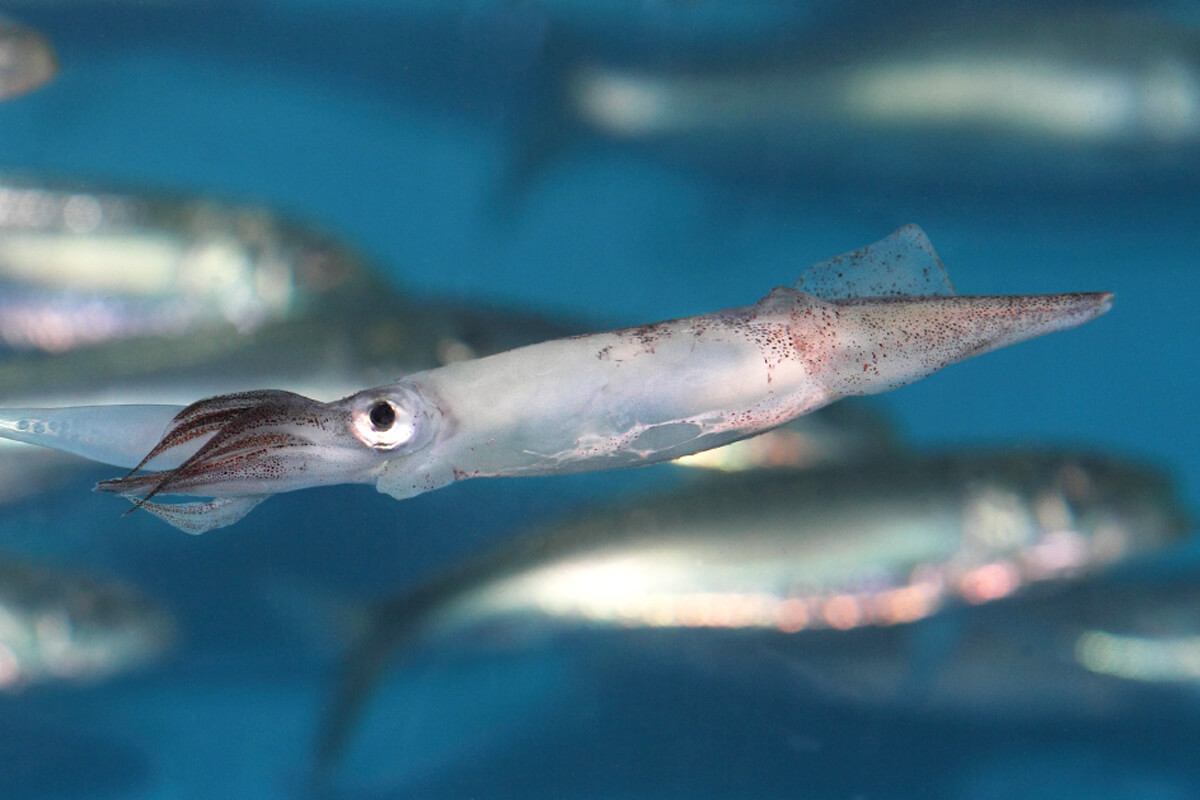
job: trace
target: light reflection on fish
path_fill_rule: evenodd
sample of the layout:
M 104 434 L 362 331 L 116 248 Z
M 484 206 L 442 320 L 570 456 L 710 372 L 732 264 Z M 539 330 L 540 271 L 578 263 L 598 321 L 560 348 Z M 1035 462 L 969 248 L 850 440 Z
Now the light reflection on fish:
M 233 204 L 203 197 L 136 192 L 82 184 L 58 184 L 10 177 L 0 180 L 0 356 L 0 396 L 4 401 L 94 396 L 94 402 L 130 402 L 133 397 L 165 403 L 256 386 L 265 377 L 278 386 L 336 397 L 375 379 L 502 351 L 551 336 L 578 332 L 580 327 L 482 306 L 408 295 L 387 282 L 381 272 L 346 243 L 260 206 Z
M 201 198 L 131 193 L 84 185 L 58 185 L 10 178 L 0 183 L 0 337 L 12 349 L 57 352 L 120 339 L 150 336 L 170 337 L 205 330 L 250 333 L 270 323 L 296 317 L 325 296 L 363 278 L 360 259 L 349 249 L 320 232 L 294 224 L 262 208 L 222 204 Z
M 262 208 L 223 205 L 210 200 L 126 194 L 96 189 L 30 188 L 11 183 L 0 185 L 0 334 L 11 350 L 0 361 L 0 396 L 7 402 L 179 402 L 202 394 L 252 388 L 265 379 L 280 387 L 336 398 L 370 380 L 498 352 L 550 336 L 578 332 L 578 327 L 491 308 L 408 295 L 389 285 L 378 271 L 347 246 L 322 233 L 289 222 Z M 72 222 L 72 205 L 85 207 L 86 226 Z
M 684 53 L 673 63 L 632 64 L 599 58 L 565 67 L 558 112 L 567 118 L 561 124 L 629 144 L 658 146 L 665 156 L 713 164 L 736 164 L 740 173 L 809 171 L 834 162 L 840 174 L 951 178 L 1006 184 L 1052 175 L 1056 181 L 1110 179 L 1147 169 L 1194 168 L 1200 147 L 1200 29 L 1147 12 L 1119 14 L 1102 8 L 1065 12 L 1022 9 L 959 16 L 939 13 L 933 19 L 910 15 L 851 31 L 816 31 L 809 35 L 786 34 L 730 52 L 728 46 L 706 61 Z
M 1073 654 L 1075 663 L 1092 673 L 1148 684 L 1184 684 L 1200 687 L 1200 577 L 1189 573 L 1166 576 L 1152 581 L 1112 583 L 1090 582 L 1072 588 L 1062 596 L 1040 604 L 1029 613 L 1038 625 L 1057 632 L 1055 656 Z
M 551 626 L 675 629 L 755 629 L 807 636 L 824 630 L 823 647 L 838 652 L 834 632 L 916 622 L 949 604 L 976 605 L 1014 595 L 1029 586 L 1081 576 L 1178 540 L 1187 530 L 1171 482 L 1154 469 L 1102 455 L 1063 452 L 1003 451 L 990 453 L 900 458 L 825 470 L 753 472 L 701 481 L 698 485 L 564 524 L 545 534 L 522 539 L 405 592 L 378 607 L 374 626 L 346 659 L 346 671 L 321 741 L 320 758 L 325 763 L 341 748 L 362 701 L 391 653 L 424 636 L 451 637 L 508 622 L 537 619 Z
M 162 655 L 174 639 L 174 621 L 168 612 L 140 593 L 119 582 L 70 571 L 58 570 L 3 558 L 0 562 L 0 689 L 17 690 L 33 684 L 68 681 L 91 682 L 150 663 Z
M 789 669 L 798 687 L 810 690 L 827 702 L 884 707 L 973 718 L 1052 719 L 1114 716 L 1145 711 L 1157 699 L 1176 703 L 1187 695 L 1195 702 L 1200 684 L 1200 584 L 1194 571 L 1137 579 L 1102 576 L 1030 593 L 956 615 L 949 619 L 935 618 L 901 628 L 877 628 L 778 642 L 761 652 Z
M 330 403 L 273 388 L 206 398 L 184 408 L 159 405 L 7 409 L 0 416 L 0 435 L 128 468 L 128 474 L 97 485 L 193 534 L 235 523 L 270 495 L 324 485 L 367 483 L 399 500 L 467 479 L 565 474 L 646 465 L 700 452 L 779 427 L 845 396 L 877 394 L 911 383 L 965 358 L 1086 323 L 1110 310 L 1111 293 L 992 296 L 957 296 L 931 244 L 919 228 L 909 224 L 873 245 L 815 264 L 791 287 L 778 287 L 754 305 L 610 332 L 553 340 L 413 374 Z M 212 498 L 194 502 L 163 502 L 167 494 Z
M 0 14 L 0 101 L 10 99 L 35 90 L 47 83 L 57 74 L 59 65 L 53 47 L 43 35 L 28 27 Z

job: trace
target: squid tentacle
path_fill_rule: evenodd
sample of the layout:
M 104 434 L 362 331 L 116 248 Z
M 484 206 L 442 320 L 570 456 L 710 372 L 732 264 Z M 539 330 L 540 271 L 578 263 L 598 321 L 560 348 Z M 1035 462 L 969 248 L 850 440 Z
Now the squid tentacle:
M 134 476 L 137 468 L 124 477 L 101 482 L 96 489 L 121 494 L 133 500 L 135 510 L 160 493 L 191 488 L 211 482 L 214 474 L 235 473 L 240 466 L 267 458 L 272 450 L 309 444 L 302 438 L 287 432 L 258 430 L 284 421 L 294 405 L 280 400 L 308 399 L 288 392 L 264 391 L 217 396 L 197 403 L 180 413 L 177 418 L 184 418 L 182 424 L 168 432 L 142 463 L 146 462 L 161 451 L 201 434 L 188 429 L 207 426 L 203 434 L 217 426 L 217 433 L 195 453 L 174 469 Z M 177 441 L 164 447 L 165 442 L 174 435 Z M 219 416 L 224 420 L 218 427 L 214 420 Z M 142 491 L 146 492 L 139 498 L 131 497 Z M 257 397 L 257 405 L 246 405 Z
M 268 402 L 277 402 L 287 398 L 301 397 L 293 393 L 279 390 L 255 390 L 221 395 L 200 400 L 184 408 L 172 419 L 172 425 L 149 453 L 123 477 L 129 478 L 155 457 L 173 448 L 220 429 L 244 413 Z
M 175 490 L 189 489 L 211 482 L 214 476 L 232 476 L 248 464 L 253 466 L 270 457 L 271 451 L 308 444 L 302 438 L 286 433 L 261 434 L 231 443 L 225 448 L 211 454 L 200 463 L 165 471 L 155 472 L 102 481 L 95 488 L 100 491 L 114 493 L 130 497 L 144 491 L 143 502 L 158 494 Z

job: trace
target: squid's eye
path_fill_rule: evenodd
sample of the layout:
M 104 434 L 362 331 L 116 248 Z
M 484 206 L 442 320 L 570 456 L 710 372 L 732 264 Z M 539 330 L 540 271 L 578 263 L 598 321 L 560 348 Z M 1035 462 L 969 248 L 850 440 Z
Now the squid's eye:
M 383 400 L 379 400 L 371 406 L 368 415 L 372 428 L 376 431 L 383 432 L 389 430 L 396 420 L 396 411 L 392 404 Z
M 414 437 L 418 434 L 416 417 L 410 407 L 404 403 L 401 397 L 367 395 L 357 402 L 351 416 L 350 425 L 353 433 L 359 441 L 376 450 L 393 450 L 398 447 L 412 444 Z

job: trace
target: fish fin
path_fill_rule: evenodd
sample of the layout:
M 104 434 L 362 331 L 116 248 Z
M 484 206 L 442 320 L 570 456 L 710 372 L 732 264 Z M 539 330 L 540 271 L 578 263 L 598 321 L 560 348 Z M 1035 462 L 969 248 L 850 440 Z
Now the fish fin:
M 424 601 L 429 600 L 425 592 L 418 590 L 410 594 L 405 594 L 373 611 L 367 623 L 364 635 L 346 651 L 341 660 L 333 691 L 318 727 L 314 755 L 314 775 L 319 784 L 325 783 L 334 772 L 354 737 L 355 730 L 363 716 L 369 700 L 374 695 L 397 651 L 404 652 L 413 639 L 420 634 L 430 609 Z
M 517 129 L 509 134 L 506 158 L 488 192 L 487 213 L 490 221 L 498 226 L 512 227 L 545 177 L 553 172 L 559 162 L 564 160 L 579 136 L 576 124 L 571 120 L 562 116 L 543 116 L 541 111 L 529 111 L 528 115 L 541 122 L 541 127 L 532 123 L 519 123 Z
M 873 244 L 814 264 L 799 276 L 793 285 L 795 289 L 826 300 L 837 300 L 860 297 L 881 297 L 955 295 L 956 291 L 940 259 L 926 234 L 916 224 L 908 224 Z
M 318 728 L 314 758 L 314 775 L 318 783 L 324 783 L 333 772 L 348 746 L 369 699 L 374 692 L 397 644 L 387 637 L 381 637 L 377 630 L 371 635 L 366 636 L 360 644 L 350 649 L 342 659 L 334 689 Z
M 570 96 L 570 83 L 585 53 L 595 48 L 588 41 L 556 25 L 547 25 L 534 63 L 523 81 L 523 87 L 511 105 L 504 159 L 488 194 L 487 210 L 492 223 L 510 227 L 525 208 L 542 180 L 551 174 L 588 135 L 586 127 L 579 119 Z
M 439 615 L 455 600 L 502 572 L 515 556 L 511 544 L 424 581 L 376 605 L 358 618 L 365 621 L 362 635 L 347 650 L 341 660 L 332 695 L 324 706 L 325 712 L 319 725 L 316 739 L 313 776 L 316 785 L 327 785 L 353 740 L 356 728 L 389 667 L 411 655 L 414 645 L 435 629 L 443 633 L 448 629 L 436 623 L 449 621 Z M 547 543 L 543 536 L 532 536 L 517 545 L 522 560 L 541 553 Z M 475 622 L 468 619 L 461 630 L 479 630 L 472 627 Z M 450 623 L 450 629 L 465 623 L 462 618 Z
M 314 775 L 320 783 L 329 779 L 348 748 L 369 701 L 377 689 L 395 654 L 408 655 L 412 645 L 426 630 L 430 620 L 447 600 L 475 580 L 476 567 L 456 570 L 422 583 L 387 600 L 360 614 L 361 634 L 345 652 L 341 660 L 332 696 L 325 705 L 325 712 L 318 727 L 314 758 Z
M 235 523 L 270 495 L 253 495 L 236 497 L 220 497 L 207 501 L 167 504 L 140 500 L 135 497 L 127 497 L 135 506 L 129 513 L 139 508 L 146 510 L 173 526 L 189 534 L 198 534 Z

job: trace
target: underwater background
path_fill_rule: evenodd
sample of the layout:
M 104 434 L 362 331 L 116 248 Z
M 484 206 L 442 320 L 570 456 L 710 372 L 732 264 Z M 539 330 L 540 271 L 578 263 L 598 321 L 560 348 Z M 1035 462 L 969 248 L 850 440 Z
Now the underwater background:
M 873 401 L 910 448 L 958 449 L 1015 444 L 1083 446 L 1155 463 L 1175 477 L 1184 506 L 1200 509 L 1199 369 L 1200 16 L 1189 3 L 1010 2 L 991 8 L 1017 33 L 996 39 L 1035 66 L 1039 32 L 1066 24 L 1079 72 L 1143 68 L 1137 50 L 1171 53 L 1168 128 L 1132 124 L 1105 141 L 1103 117 L 1155 104 L 1143 98 L 1111 110 L 1112 84 L 1073 130 L 1038 128 L 1006 138 L 986 129 L 893 128 L 773 112 L 796 96 L 757 90 L 836 63 L 873 63 L 879 52 L 956 51 L 956 43 L 995 30 L 972 3 L 493 0 L 461 2 L 137 2 L 9 2 L 2 11 L 42 32 L 57 50 L 62 72 L 40 91 L 0 104 L 0 172 L 26 181 L 76 182 L 257 204 L 325 230 L 359 250 L 401 291 L 603 329 L 751 304 L 813 263 L 873 242 L 910 221 L 925 229 L 961 294 L 1114 291 L 1114 310 L 1088 326 L 976 358 Z M 1200 793 L 1196 680 L 1106 713 L 1011 714 L 1002 701 L 956 714 L 830 703 L 799 686 L 791 660 L 751 631 L 718 641 L 668 633 L 607 631 L 455 649 L 428 647 L 390 669 L 329 784 L 313 788 L 313 748 L 343 652 L 356 635 L 356 609 L 573 509 L 611 506 L 677 482 L 669 466 L 585 476 L 467 482 L 399 503 L 366 487 L 338 487 L 278 496 L 236 526 L 192 538 L 89 490 L 112 470 L 88 466 L 51 490 L 0 506 L 3 554 L 120 577 L 161 601 L 176 616 L 180 641 L 161 664 L 93 686 L 51 685 L 0 695 L 0 797 L 25 798 L 388 798 L 1190 798 Z M 562 81 L 590 61 L 641 75 L 725 74 L 745 113 L 692 135 L 681 125 L 663 137 L 570 115 Z M 912 694 L 952 645 L 911 646 Z M 1182 572 L 1194 566 L 1195 547 L 1185 544 L 1142 572 Z M 1114 17 L 1121 40 L 1130 53 L 1107 47 Z M 953 618 L 932 638 L 956 636 Z M 657 114 L 687 113 L 665 100 Z

